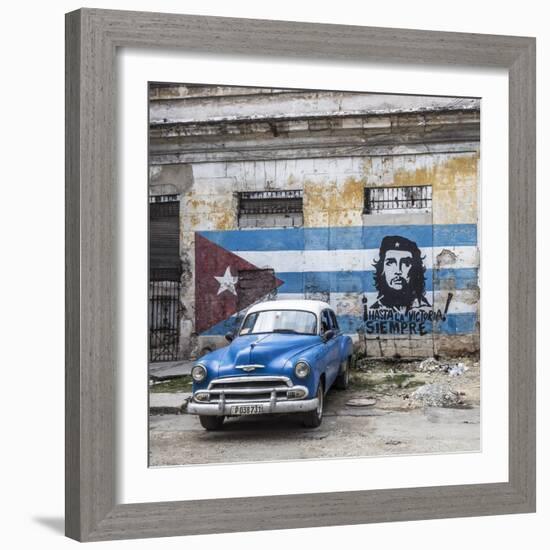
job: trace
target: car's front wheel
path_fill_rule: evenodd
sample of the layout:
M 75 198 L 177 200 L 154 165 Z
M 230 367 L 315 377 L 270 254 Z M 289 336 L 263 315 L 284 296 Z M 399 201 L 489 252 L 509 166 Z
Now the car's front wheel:
M 318 400 L 318 405 L 315 409 L 304 414 L 303 419 L 303 425 L 308 428 L 315 428 L 321 425 L 322 420 L 324 404 L 324 389 L 323 384 L 321 379 L 318 385 L 316 396 Z
M 202 427 L 209 431 L 213 431 L 221 429 L 224 421 L 224 416 L 211 416 L 199 415 L 199 419 Z

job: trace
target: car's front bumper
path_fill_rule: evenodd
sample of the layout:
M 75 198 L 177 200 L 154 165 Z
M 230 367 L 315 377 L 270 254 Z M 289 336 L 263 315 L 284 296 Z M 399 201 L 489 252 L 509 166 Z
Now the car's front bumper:
M 210 416 L 229 416 L 234 415 L 232 407 L 239 406 L 237 407 L 262 406 L 262 412 L 257 414 L 268 414 L 297 413 L 310 411 L 316 409 L 318 405 L 318 398 L 312 399 L 292 400 L 276 401 L 276 400 L 253 402 L 254 401 L 232 402 L 229 403 L 222 399 L 217 403 L 199 403 L 193 400 L 188 403 L 187 412 L 191 414 Z
M 318 407 L 318 398 L 309 398 L 309 391 L 306 385 L 295 385 L 288 376 L 260 375 L 238 376 L 217 378 L 211 381 L 206 389 L 197 389 L 187 407 L 187 413 L 208 416 L 235 416 L 261 414 L 296 413 L 311 411 Z

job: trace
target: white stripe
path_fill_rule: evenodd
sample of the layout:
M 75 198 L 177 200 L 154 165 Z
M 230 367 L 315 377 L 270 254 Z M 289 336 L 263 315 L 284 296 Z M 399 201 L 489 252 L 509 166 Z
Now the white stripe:
M 360 249 L 356 250 L 312 250 L 298 251 L 294 250 L 286 251 L 236 251 L 235 254 L 260 268 L 271 268 L 280 273 L 284 272 L 323 271 L 374 271 L 373 263 L 378 259 L 378 249 Z M 435 248 L 429 247 L 421 249 L 424 265 L 427 269 L 431 269 L 435 263 L 437 267 L 458 269 L 479 267 L 479 256 L 477 246 L 457 246 L 457 247 Z
M 377 295 L 376 291 L 366 293 L 330 293 L 329 302 L 338 315 L 350 315 L 360 317 L 363 315 L 363 304 L 362 300 L 365 295 L 367 299 L 367 304 L 372 304 L 376 301 Z M 479 299 L 477 291 L 473 290 L 456 290 L 452 292 L 452 297 L 449 306 L 448 313 L 477 313 L 479 304 Z M 427 291 L 426 294 L 427 299 L 434 309 L 444 311 L 449 291 Z M 279 293 L 276 299 L 302 299 L 305 297 L 303 293 Z

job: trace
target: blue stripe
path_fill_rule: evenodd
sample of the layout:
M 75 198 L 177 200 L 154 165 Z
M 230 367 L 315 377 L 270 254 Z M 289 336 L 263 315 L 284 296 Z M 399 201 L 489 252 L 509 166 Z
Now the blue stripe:
M 203 231 L 198 233 L 204 237 L 225 249 L 232 251 L 262 251 L 285 250 L 304 250 L 304 232 L 303 228 L 290 228 L 288 229 L 239 230 L 219 231 Z
M 348 248 L 379 249 L 382 239 L 386 236 L 401 236 L 416 242 L 418 247 L 429 247 L 433 246 L 433 225 L 415 225 L 393 226 L 367 226 L 363 227 L 363 237 L 359 247 L 351 246 Z
M 423 328 L 427 334 L 431 333 L 452 335 L 467 334 L 477 331 L 477 314 L 473 313 L 456 313 L 447 315 L 446 319 L 434 322 L 425 322 Z M 338 319 L 340 327 L 344 333 L 351 334 L 357 333 L 358 330 L 364 328 L 364 324 L 361 317 L 346 315 L 339 315 Z M 234 316 L 221 322 L 201 334 L 204 335 L 216 335 L 220 336 L 237 329 L 241 320 Z M 380 321 L 385 327 L 387 335 L 391 336 L 390 331 L 389 321 Z
M 477 224 L 433 224 L 433 247 L 452 246 L 473 246 L 477 245 Z
M 478 268 L 466 268 L 456 269 L 444 268 L 437 270 L 427 270 L 426 273 L 426 277 L 428 277 L 428 273 L 432 271 L 433 275 L 433 290 L 439 290 L 466 289 L 477 290 L 478 288 Z
M 433 321 L 424 321 L 422 329 L 427 334 L 434 333 L 452 335 L 476 333 L 477 327 L 477 313 L 456 313 L 447 315 L 445 320 Z M 338 316 L 339 325 L 344 332 L 350 334 L 356 333 L 359 329 L 364 327 L 362 318 L 348 315 Z M 390 321 L 378 321 L 385 329 L 384 333 L 378 335 L 383 336 L 392 336 L 390 325 Z M 420 330 L 419 323 L 416 323 L 416 331 Z M 372 336 L 376 336 L 376 334 L 367 334 L 367 337 Z M 374 321 L 372 326 L 377 326 Z M 404 333 L 409 335 L 409 330 Z
M 448 225 L 363 226 L 353 227 L 262 229 L 250 229 L 223 231 L 202 231 L 201 235 L 229 251 L 267 251 L 290 250 L 332 250 L 355 249 L 375 249 L 379 247 L 383 237 L 389 235 L 399 235 L 414 241 L 420 247 L 443 246 L 472 246 L 477 244 L 477 224 L 452 224 Z
M 238 328 L 242 319 L 236 316 L 232 316 L 227 319 L 218 323 L 200 334 L 202 336 L 223 336 L 229 332 L 234 333 Z
M 284 282 L 278 289 L 279 293 L 329 292 L 351 293 L 375 292 L 374 279 L 374 271 L 343 271 L 307 272 L 279 272 L 275 275 Z M 478 289 L 478 268 L 464 268 L 462 269 L 452 269 L 426 270 L 426 290 L 451 290 Z

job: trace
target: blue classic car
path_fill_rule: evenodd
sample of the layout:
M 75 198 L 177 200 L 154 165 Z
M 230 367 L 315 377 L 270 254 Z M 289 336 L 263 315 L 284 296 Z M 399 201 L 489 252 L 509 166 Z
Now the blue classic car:
M 193 396 L 187 407 L 188 413 L 198 415 L 202 426 L 208 430 L 220 429 L 226 416 L 236 416 L 281 413 L 300 413 L 303 424 L 308 427 L 318 427 L 322 421 L 324 396 L 332 386 L 342 389 L 347 388 L 353 349 L 351 338 L 340 331 L 335 313 L 328 303 L 314 300 L 279 300 L 259 303 L 249 308 L 237 333 L 225 337 L 232 343 L 200 358 L 192 368 Z

